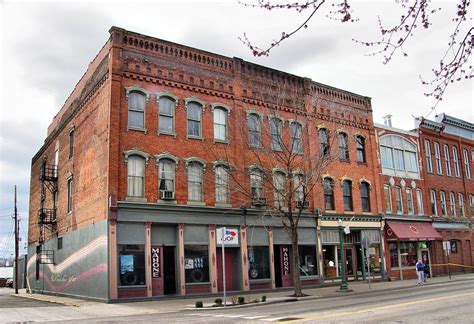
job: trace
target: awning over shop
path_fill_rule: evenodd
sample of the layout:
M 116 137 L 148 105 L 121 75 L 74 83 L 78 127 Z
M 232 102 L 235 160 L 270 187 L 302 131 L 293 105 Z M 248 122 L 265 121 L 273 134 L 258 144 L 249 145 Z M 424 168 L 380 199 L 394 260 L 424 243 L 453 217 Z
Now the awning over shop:
M 393 222 L 387 221 L 387 228 L 386 232 L 387 236 L 387 241 L 394 241 L 398 240 L 403 241 L 425 241 L 442 240 L 442 238 L 430 223 L 404 222 Z

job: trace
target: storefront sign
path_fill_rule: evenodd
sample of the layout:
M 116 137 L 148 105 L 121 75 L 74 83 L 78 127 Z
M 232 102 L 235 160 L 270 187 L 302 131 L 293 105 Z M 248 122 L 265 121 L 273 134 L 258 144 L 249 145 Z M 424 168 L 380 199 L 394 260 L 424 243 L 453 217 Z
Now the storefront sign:
M 290 271 L 289 256 L 289 248 L 287 247 L 282 247 L 282 252 L 283 274 L 284 276 L 289 275 Z
M 238 229 L 234 228 L 226 228 L 224 238 L 223 237 L 222 228 L 217 228 L 216 231 L 217 245 L 221 245 L 223 240 L 225 246 L 238 246 L 239 244 Z
M 161 266 L 160 261 L 161 263 L 160 253 L 161 251 L 159 247 L 157 248 L 153 248 L 151 249 L 152 269 L 152 276 L 153 278 L 157 278 L 161 277 Z

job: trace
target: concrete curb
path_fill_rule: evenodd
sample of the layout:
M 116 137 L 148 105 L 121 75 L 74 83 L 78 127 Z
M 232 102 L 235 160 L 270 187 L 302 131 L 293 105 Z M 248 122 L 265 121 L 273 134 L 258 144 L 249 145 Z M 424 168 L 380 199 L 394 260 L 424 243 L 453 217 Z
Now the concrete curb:
M 214 310 L 233 309 L 242 308 L 255 307 L 273 304 L 298 301 L 298 299 L 294 297 L 281 297 L 283 298 L 278 298 L 278 300 L 268 300 L 269 298 L 267 300 L 266 302 L 258 302 L 243 304 L 229 305 L 225 308 L 222 306 L 217 307 L 215 306 L 201 307 L 203 308 L 188 307 L 184 309 L 188 310 L 201 311 L 205 310 L 210 311 L 208 310 L 216 311 Z
M 23 298 L 28 299 L 39 301 L 46 302 L 54 304 L 57 304 L 65 306 L 80 307 L 80 305 L 79 304 L 71 303 L 63 301 L 53 300 L 38 298 L 38 296 L 30 295 L 17 295 L 13 294 L 12 296 L 19 298 Z

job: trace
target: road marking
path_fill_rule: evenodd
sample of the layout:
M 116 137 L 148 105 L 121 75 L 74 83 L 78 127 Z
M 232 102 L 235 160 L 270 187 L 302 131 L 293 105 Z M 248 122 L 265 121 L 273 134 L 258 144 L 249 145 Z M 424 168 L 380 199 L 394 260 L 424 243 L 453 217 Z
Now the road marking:
M 279 317 L 271 318 L 261 319 L 261 321 L 265 321 L 269 322 L 278 321 L 287 317 L 288 316 L 283 316 L 285 317 Z
M 474 292 L 469 292 L 467 293 L 459 294 L 433 298 L 424 300 L 419 300 L 410 302 L 406 302 L 397 304 L 392 304 L 375 307 L 362 309 L 357 309 L 349 311 L 340 312 L 336 313 L 324 314 L 311 317 L 308 317 L 297 320 L 290 321 L 286 321 L 283 323 L 299 323 L 308 321 L 321 319 L 335 317 L 345 316 L 357 314 L 382 310 L 402 307 L 426 303 L 454 298 L 471 295 L 474 295 Z
M 241 318 L 245 319 L 249 319 L 249 320 L 261 318 L 267 316 L 265 315 L 259 315 L 257 316 L 246 316 Z

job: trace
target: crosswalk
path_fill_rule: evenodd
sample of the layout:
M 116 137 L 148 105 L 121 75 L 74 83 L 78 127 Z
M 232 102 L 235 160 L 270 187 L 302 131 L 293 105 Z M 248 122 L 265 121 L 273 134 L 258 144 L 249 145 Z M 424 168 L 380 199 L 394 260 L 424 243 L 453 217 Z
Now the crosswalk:
M 214 318 L 216 319 L 221 318 L 238 319 L 251 320 L 267 322 L 278 322 L 288 317 L 286 316 L 276 317 L 270 314 L 254 313 L 250 312 L 250 313 L 241 314 L 229 313 L 207 312 L 197 312 L 189 314 L 191 316 L 195 316 L 203 318 Z

